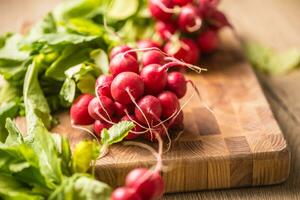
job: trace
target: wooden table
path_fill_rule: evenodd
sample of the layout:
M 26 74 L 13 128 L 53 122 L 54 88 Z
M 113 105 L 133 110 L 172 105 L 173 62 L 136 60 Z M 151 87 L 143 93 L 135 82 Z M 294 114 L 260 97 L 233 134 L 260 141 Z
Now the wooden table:
M 300 71 L 297 70 L 289 74 L 271 77 L 257 73 L 258 78 L 271 105 L 273 111 L 289 144 L 292 154 L 292 165 L 290 177 L 286 183 L 280 185 L 255 188 L 247 188 L 227 190 L 207 191 L 166 195 L 164 199 L 234 199 L 300 199 L 300 95 L 299 89 L 300 79 Z M 287 48 L 300 46 L 300 0 L 238 0 L 224 0 L 221 5 L 222 9 L 226 12 L 241 37 L 246 38 L 251 38 L 265 43 L 279 50 L 283 50 Z M 20 26 L 21 22 L 25 19 L 30 21 L 42 16 L 45 10 L 49 10 L 58 0 L 47 0 L 42 1 L 36 0 L 26 0 L 26 3 L 19 0 L 1 0 L 0 7 L 1 18 L 0 23 L 0 33 L 10 30 L 17 30 Z

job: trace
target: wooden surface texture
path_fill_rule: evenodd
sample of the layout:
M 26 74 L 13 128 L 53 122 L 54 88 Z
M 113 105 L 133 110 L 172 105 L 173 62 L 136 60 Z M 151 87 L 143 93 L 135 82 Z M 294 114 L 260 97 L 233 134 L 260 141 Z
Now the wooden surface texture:
M 207 191 L 166 195 L 164 199 L 299 199 L 300 181 L 300 164 L 299 159 L 300 147 L 299 125 L 300 115 L 300 95 L 299 91 L 300 75 L 299 70 L 284 76 L 270 77 L 258 74 L 260 82 L 269 101 L 276 118 L 291 147 L 292 155 L 291 175 L 287 182 L 283 184 L 275 186 L 227 190 Z M 300 2 L 296 0 L 268 0 L 264 1 L 252 0 L 242 0 L 240 1 L 226 0 L 222 2 L 222 7 L 230 18 L 236 28 L 237 32 L 243 37 L 248 37 L 260 40 L 280 50 L 285 48 L 299 46 L 300 44 L 300 13 L 299 15 Z M 10 20 L 10 16 L 18 15 L 18 13 L 11 12 L 3 13 L 3 21 Z M 239 139 L 235 139 L 224 143 L 227 145 L 234 145 Z M 12 0 L 8 4 L 17 7 L 20 1 Z M 46 4 L 43 2 L 28 0 L 32 5 L 37 3 Z M 214 167 L 210 166 L 209 169 L 214 169 L 220 167 L 224 167 L 223 165 L 215 165 Z M 232 170 L 225 166 L 226 171 L 232 171 L 232 174 L 240 174 Z M 2 0 L 0 6 L 1 12 L 5 4 Z M 194 148 L 192 153 L 198 153 L 199 149 Z M 240 53 L 233 49 L 234 53 L 240 57 Z M 250 149 L 246 147 L 241 151 L 247 151 Z M 233 147 L 233 152 L 240 151 Z M 248 178 L 244 178 L 242 182 L 246 182 Z M 0 26 L 2 31 L 7 29 Z M 244 163 L 245 168 L 250 164 Z M 44 9 L 49 9 L 45 6 Z M 197 174 L 197 171 L 192 174 Z

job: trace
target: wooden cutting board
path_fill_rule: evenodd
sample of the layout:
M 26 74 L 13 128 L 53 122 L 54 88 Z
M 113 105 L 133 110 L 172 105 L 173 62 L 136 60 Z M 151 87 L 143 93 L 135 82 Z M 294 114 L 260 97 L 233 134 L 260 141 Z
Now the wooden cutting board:
M 188 78 L 196 84 L 201 94 L 202 100 L 195 96 L 184 109 L 184 118 L 185 128 L 182 134 L 176 141 L 172 141 L 171 149 L 163 155 L 164 168 L 163 173 L 167 192 L 176 192 L 208 189 L 227 188 L 275 184 L 282 182 L 288 177 L 290 165 L 290 154 L 284 137 L 273 115 L 252 69 L 240 54 L 240 50 L 235 45 L 236 41 L 231 37 L 225 37 L 223 49 L 203 63 L 210 70 L 202 74 L 188 74 Z M 96 174 L 97 178 L 113 186 L 123 185 L 126 174 L 132 169 L 138 167 L 152 167 L 155 163 L 155 158 L 147 151 L 137 147 L 118 144 L 112 147 L 107 156 L 97 161 Z M 61 124 L 54 128 L 53 132 L 63 134 L 69 137 L 73 146 L 82 139 L 89 136 L 85 133 L 71 128 L 68 113 L 59 114 Z M 24 128 L 23 120 L 17 119 L 19 125 Z M 191 95 L 193 89 L 189 88 L 187 96 Z

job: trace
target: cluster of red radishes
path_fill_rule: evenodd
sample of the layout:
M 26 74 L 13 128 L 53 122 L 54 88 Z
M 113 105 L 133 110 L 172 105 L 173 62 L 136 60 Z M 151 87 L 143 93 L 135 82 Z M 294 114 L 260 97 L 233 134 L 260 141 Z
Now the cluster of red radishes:
M 230 25 L 225 15 L 216 8 L 220 0 L 149 0 L 149 9 L 153 17 L 157 20 L 155 26 L 156 32 L 164 42 L 164 50 L 167 54 L 175 57 L 188 63 L 195 64 L 200 59 L 200 53 L 209 53 L 214 51 L 217 47 L 219 42 L 218 35 L 218 31 L 223 27 Z
M 171 67 L 188 67 L 195 70 L 202 69 L 200 68 L 183 62 L 173 57 L 168 56 L 158 48 L 152 47 L 133 49 L 126 45 L 114 47 L 110 54 L 110 62 L 109 67 L 110 75 L 103 75 L 99 76 L 96 82 L 96 96 L 86 94 L 80 95 L 73 104 L 70 112 L 72 123 L 76 125 L 85 125 L 94 124 L 94 133 L 99 137 L 103 128 L 107 128 L 120 121 L 125 120 L 134 122 L 135 128 L 129 133 L 125 139 L 134 139 L 141 135 L 145 138 L 151 141 L 157 141 L 157 136 L 163 138 L 168 136 L 168 130 L 182 128 L 183 126 L 183 113 L 178 100 L 186 94 L 187 88 L 187 81 L 182 73 L 178 72 L 166 72 Z M 138 60 L 138 53 L 140 58 Z

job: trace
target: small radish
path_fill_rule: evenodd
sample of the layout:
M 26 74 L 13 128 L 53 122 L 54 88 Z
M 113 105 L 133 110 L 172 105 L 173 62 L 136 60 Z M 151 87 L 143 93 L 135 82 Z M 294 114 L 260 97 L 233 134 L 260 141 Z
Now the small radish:
M 168 124 L 168 128 L 173 129 L 177 129 L 175 130 L 182 129 L 183 129 L 184 125 L 183 120 L 184 120 L 184 116 L 182 111 L 180 111 L 178 115 L 173 117 L 172 120 L 171 118 Z
M 99 96 L 99 100 L 96 96 L 90 102 L 88 106 L 88 112 L 91 117 L 97 120 L 105 120 L 102 118 L 105 118 L 107 120 L 109 120 L 112 116 L 114 113 L 115 109 L 113 101 L 109 98 L 105 96 Z
M 158 20 L 163 21 L 171 21 L 171 19 L 173 15 L 171 10 L 174 6 L 172 0 L 150 0 L 149 3 L 149 8 L 152 16 Z
M 157 21 L 155 25 L 155 29 L 156 33 L 158 33 L 160 37 L 164 40 L 170 39 L 170 38 L 176 31 L 176 29 L 174 25 L 173 24 L 160 21 Z
M 131 171 L 131 172 L 127 174 L 125 184 L 126 186 L 134 189 L 142 198 L 142 199 L 149 200 L 153 200 L 158 199 L 163 195 L 164 189 L 164 182 L 159 172 L 155 171 L 151 171 L 145 168 L 138 168 Z
M 174 51 L 174 45 L 173 41 L 168 41 L 164 47 L 164 51 L 169 55 L 174 56 L 174 57 L 187 63 L 194 64 L 198 61 L 200 54 L 200 52 L 197 46 L 193 40 L 186 38 L 182 38 L 180 41 L 180 48 L 176 51 Z
M 209 26 L 210 24 L 210 27 L 215 29 L 218 30 L 226 26 L 233 28 L 232 27 L 232 26 L 225 15 L 220 11 L 216 9 L 211 9 L 206 15 L 208 16 L 206 16 Z
M 207 30 L 199 35 L 197 39 L 198 44 L 201 51 L 205 53 L 209 53 L 215 50 L 218 46 L 219 40 L 218 41 L 218 36 L 216 32 L 216 31 L 211 30 Z
M 149 50 L 151 51 L 147 51 L 143 53 L 142 58 L 142 65 L 145 66 L 152 64 L 163 64 L 164 62 L 164 57 L 165 57 L 160 51 L 154 50 Z
M 160 102 L 156 97 L 150 95 L 146 95 L 138 101 L 138 107 L 135 108 L 135 115 L 138 121 L 143 124 L 146 125 L 151 126 L 159 122 L 160 116 L 161 118 L 162 108 Z
M 131 72 L 122 72 L 115 77 L 111 85 L 111 93 L 114 100 L 121 104 L 126 105 L 130 104 L 132 103 L 132 99 L 130 98 L 129 94 L 136 100 L 140 98 L 143 95 L 144 91 L 144 83 L 140 76 L 138 74 Z
M 111 127 L 112 125 L 102 121 L 98 120 L 97 119 L 94 123 L 93 128 L 94 132 L 97 137 L 100 137 L 101 135 L 101 131 L 105 128 L 107 129 Z
M 201 27 L 202 21 L 200 17 L 197 13 L 197 9 L 193 6 L 191 5 L 187 5 L 182 7 L 180 13 L 178 17 L 178 25 L 179 27 L 182 31 L 190 33 L 198 31 Z
M 111 195 L 111 196 L 110 200 L 142 200 L 142 198 L 138 195 L 134 189 L 126 187 L 120 187 L 116 189 L 115 189 Z
M 173 0 L 174 4 L 180 6 L 184 6 L 188 4 L 193 2 L 193 0 Z
M 130 131 L 126 137 L 125 139 L 128 140 L 135 139 L 135 138 L 139 137 L 139 134 L 132 133 L 135 132 L 141 132 L 142 130 L 142 128 L 138 125 L 135 123 L 134 122 L 135 126 L 132 130 L 133 132 Z M 120 120 L 123 121 L 134 121 L 132 122 L 136 121 L 136 117 L 133 115 L 129 115 L 131 116 L 125 116 Z
M 161 104 L 162 108 L 162 118 L 165 119 L 175 114 L 180 108 L 180 104 L 178 99 L 176 95 L 173 93 L 169 91 L 165 91 L 161 93 L 160 93 L 157 98 L 158 98 Z
M 167 82 L 167 71 L 161 66 L 157 64 L 150 64 L 152 65 L 148 65 L 141 69 L 140 76 L 143 81 L 145 85 L 145 92 L 148 94 L 157 94 L 164 90 L 165 87 Z
M 128 53 L 129 54 L 120 53 L 122 54 L 118 54 L 110 61 L 109 68 L 110 73 L 115 77 L 117 75 L 122 72 L 130 72 L 139 73 L 139 65 L 137 60 L 132 56 Z
M 183 74 L 179 72 L 172 72 L 168 74 L 167 81 L 166 89 L 171 91 L 176 94 L 176 95 L 178 98 L 182 98 L 186 93 L 187 89 L 187 82 Z
M 77 98 L 73 103 L 70 110 L 71 123 L 77 125 L 88 125 L 94 123 L 95 120 L 89 115 L 88 108 L 89 103 L 91 102 L 94 97 L 95 96 L 93 96 L 89 94 L 83 94 L 78 97 Z
M 160 45 L 155 41 L 148 39 L 144 39 L 146 40 L 141 40 L 137 42 L 137 47 L 140 48 L 151 48 L 153 47 L 160 48 Z
M 125 52 L 133 49 L 126 45 L 120 45 L 122 46 L 117 46 L 112 49 L 110 53 L 110 60 L 118 54 L 122 53 L 126 53 Z M 137 60 L 137 53 L 135 52 L 129 52 L 128 54 L 132 56 Z
M 110 86 L 113 79 L 114 78 L 110 75 L 101 75 L 97 78 L 96 82 L 96 86 L 97 94 L 100 96 L 106 96 L 110 98 L 111 98 Z

